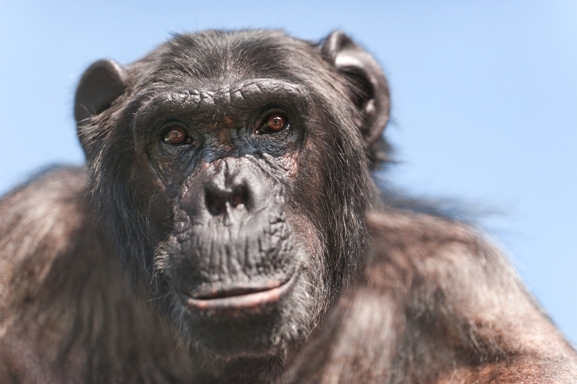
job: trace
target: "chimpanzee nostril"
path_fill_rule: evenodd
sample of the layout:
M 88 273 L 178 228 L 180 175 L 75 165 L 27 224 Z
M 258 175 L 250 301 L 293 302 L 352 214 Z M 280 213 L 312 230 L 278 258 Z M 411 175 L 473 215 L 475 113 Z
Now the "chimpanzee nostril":
M 205 200 L 207 209 L 213 216 L 217 216 L 222 214 L 227 210 L 226 203 L 226 197 L 219 194 L 215 194 L 210 188 L 206 188 Z
M 235 208 L 239 205 L 244 204 L 246 205 L 247 198 L 246 197 L 246 189 L 241 185 L 233 190 L 230 197 L 230 202 L 232 207 Z
M 247 205 L 248 199 L 248 191 L 243 182 L 238 183 L 238 184 L 221 188 L 214 183 L 210 182 L 205 186 L 205 201 L 207 209 L 214 217 L 225 213 L 229 209 L 236 208 L 240 205 Z

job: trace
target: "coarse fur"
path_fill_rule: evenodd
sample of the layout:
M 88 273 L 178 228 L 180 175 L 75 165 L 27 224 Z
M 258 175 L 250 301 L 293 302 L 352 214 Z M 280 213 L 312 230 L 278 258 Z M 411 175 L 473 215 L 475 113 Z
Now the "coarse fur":
M 447 218 L 402 208 L 379 191 L 370 173 L 388 160 L 389 147 L 381 134 L 389 115 L 388 85 L 376 61 L 345 35 L 336 31 L 317 45 L 274 31 L 208 31 L 189 35 L 178 35 L 127 68 L 105 59 L 94 64 L 80 80 L 75 109 L 79 137 L 87 157 L 87 167 L 52 169 L 8 194 L 0 202 L 0 382 L 12 383 L 572 383 L 577 379 L 577 354 L 527 291 L 504 256 L 469 225 Z M 187 142 L 170 142 L 170 133 L 187 135 Z M 280 118 L 284 127 L 269 129 L 271 118 Z

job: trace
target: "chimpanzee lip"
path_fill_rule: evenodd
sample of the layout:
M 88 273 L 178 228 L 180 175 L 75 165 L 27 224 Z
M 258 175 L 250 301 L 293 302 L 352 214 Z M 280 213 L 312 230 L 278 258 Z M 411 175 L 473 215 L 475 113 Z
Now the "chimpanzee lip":
M 193 295 L 190 293 L 182 291 L 184 302 L 186 306 L 192 309 L 204 311 L 208 310 L 229 309 L 247 309 L 256 308 L 261 306 L 279 301 L 284 294 L 291 288 L 295 279 L 295 274 L 289 279 L 284 281 L 274 280 L 270 280 L 266 285 L 259 287 L 250 287 L 246 288 L 240 287 L 236 287 L 228 289 L 222 289 L 212 293 Z

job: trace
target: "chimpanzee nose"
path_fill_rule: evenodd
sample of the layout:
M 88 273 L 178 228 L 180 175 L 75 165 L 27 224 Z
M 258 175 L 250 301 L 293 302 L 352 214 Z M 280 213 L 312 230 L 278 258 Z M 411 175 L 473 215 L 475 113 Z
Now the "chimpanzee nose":
M 237 176 L 238 177 L 233 177 L 225 183 L 220 185 L 214 180 L 209 181 L 205 186 L 205 202 L 207 210 L 214 216 L 221 215 L 228 211 L 236 208 L 242 205 L 248 210 L 249 209 L 250 195 L 251 195 L 249 186 L 245 179 Z
M 275 183 L 275 179 L 254 165 L 254 160 L 248 156 L 240 158 L 227 158 L 204 165 L 190 177 L 182 191 L 179 212 L 186 213 L 189 218 L 193 218 L 194 224 L 201 225 L 205 219 L 206 223 L 217 224 L 244 224 L 248 221 L 259 220 L 260 212 L 270 212 L 272 206 L 284 207 L 281 190 L 282 185 Z M 210 218 L 219 220 L 213 222 Z

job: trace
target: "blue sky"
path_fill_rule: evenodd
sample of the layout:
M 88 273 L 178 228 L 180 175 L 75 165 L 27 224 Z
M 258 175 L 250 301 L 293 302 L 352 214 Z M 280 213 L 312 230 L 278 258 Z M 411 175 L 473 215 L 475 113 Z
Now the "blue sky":
M 494 209 L 503 213 L 480 221 L 488 232 L 509 254 L 523 279 L 558 324 L 573 341 L 577 341 L 577 172 L 577 2 L 571 1 L 362 1 L 293 1 L 289 2 L 223 1 L 186 2 L 118 1 L 81 2 L 65 1 L 37 2 L 0 0 L 0 192 L 5 192 L 42 166 L 57 163 L 81 164 L 84 158 L 76 138 L 71 105 L 76 84 L 85 67 L 99 58 L 113 58 L 123 64 L 137 59 L 174 33 L 204 29 L 267 28 L 282 29 L 300 38 L 318 40 L 336 28 L 345 31 L 375 55 L 385 70 L 391 84 L 393 121 L 386 133 L 397 148 L 398 165 L 386 176 L 388 181 L 418 195 L 443 198 L 457 198 L 471 206 Z

